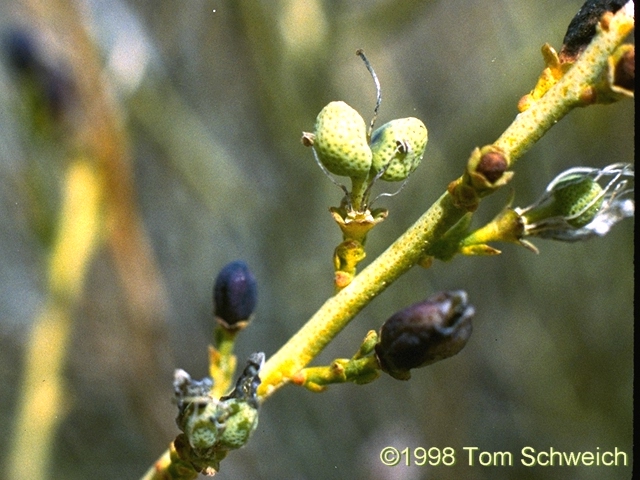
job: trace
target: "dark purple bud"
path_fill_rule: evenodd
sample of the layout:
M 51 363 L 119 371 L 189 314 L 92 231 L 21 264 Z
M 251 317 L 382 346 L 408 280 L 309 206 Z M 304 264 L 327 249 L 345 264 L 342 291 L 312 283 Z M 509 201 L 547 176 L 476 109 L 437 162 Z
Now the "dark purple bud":
M 410 369 L 422 367 L 457 354 L 465 345 L 472 332 L 471 320 L 475 312 L 474 308 L 467 303 L 467 294 L 463 291 L 438 292 L 424 301 L 413 305 L 391 316 L 381 327 L 379 341 L 375 347 L 376 355 L 383 371 L 397 379 L 406 380 L 410 378 Z
M 219 273 L 216 279 L 213 292 L 214 306 L 214 314 L 227 328 L 232 329 L 241 328 L 244 322 L 249 321 L 255 309 L 257 301 L 257 282 L 247 265 L 242 261 L 233 261 L 225 266 Z

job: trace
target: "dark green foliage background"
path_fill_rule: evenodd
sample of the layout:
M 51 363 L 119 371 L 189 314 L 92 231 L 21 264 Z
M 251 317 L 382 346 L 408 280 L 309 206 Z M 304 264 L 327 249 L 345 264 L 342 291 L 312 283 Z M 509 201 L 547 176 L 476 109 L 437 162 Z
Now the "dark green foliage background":
M 121 17 L 121 29 L 133 18 L 144 31 L 153 55 L 140 85 L 122 97 L 135 157 L 137 197 L 169 295 L 170 313 L 162 320 L 169 347 L 164 364 L 147 366 L 156 389 L 148 392 L 126 377 L 128 357 L 120 348 L 128 331 L 123 297 L 108 253 L 102 250 L 92 264 L 68 359 L 68 415 L 55 439 L 56 462 L 50 478 L 86 479 L 138 478 L 177 434 L 171 402 L 172 369 L 182 367 L 198 378 L 207 374 L 207 345 L 211 340 L 211 289 L 216 272 L 227 262 L 241 257 L 252 267 L 260 285 L 256 320 L 238 341 L 240 360 L 257 350 L 272 355 L 332 293 L 332 252 L 341 237 L 327 210 L 340 202 L 341 192 L 325 178 L 299 140 L 303 130 L 312 130 L 316 114 L 331 100 L 344 100 L 369 119 L 375 102 L 374 85 L 354 50 L 363 48 L 376 69 L 384 90 L 379 125 L 396 117 L 417 116 L 430 130 L 425 159 L 401 195 L 378 202 L 390 210 L 389 218 L 370 234 L 367 251 L 371 260 L 419 216 L 461 172 L 472 148 L 494 141 L 515 117 L 517 100 L 531 89 L 543 66 L 540 48 L 547 41 L 559 49 L 568 23 L 581 5 L 580 1 L 267 1 L 192 0 L 180 2 L 147 2 L 132 0 L 108 7 L 93 1 L 95 24 L 115 29 L 107 20 L 126 8 L 132 17 Z M 520 467 L 518 460 L 522 447 L 568 451 L 622 449 L 632 458 L 633 290 L 633 221 L 627 220 L 605 238 L 572 245 L 537 240 L 540 255 L 507 244 L 498 258 L 463 258 L 412 271 L 372 302 L 321 356 L 319 362 L 352 355 L 368 329 L 377 329 L 390 314 L 441 289 L 465 289 L 477 311 L 472 338 L 460 355 L 415 373 L 408 383 L 385 377 L 368 386 L 335 386 L 320 395 L 287 386 L 263 406 L 259 426 L 248 446 L 223 461 L 220 479 L 458 479 L 630 479 L 630 467 Z M 7 451 L 27 331 L 44 297 L 44 257 L 21 200 L 28 131 L 9 106 L 19 100 L 19 88 L 3 62 L 0 72 L 0 227 L 0 428 L 0 451 Z M 599 166 L 633 159 L 633 101 L 577 110 L 555 127 L 515 167 L 515 206 L 529 204 L 553 176 L 572 165 Z M 383 467 L 377 455 L 386 447 L 454 447 L 460 457 L 454 467 Z M 462 447 L 514 453 L 515 467 L 468 467 Z M 489 220 L 508 201 L 508 188 L 483 203 L 475 221 Z M 20 21 L 19 10 L 1 5 L 0 29 Z M 166 411 L 152 411 L 150 397 L 166 399 Z M 60 177 L 54 161 L 44 166 L 53 179 Z M 175 92 L 183 102 L 179 111 L 166 92 Z

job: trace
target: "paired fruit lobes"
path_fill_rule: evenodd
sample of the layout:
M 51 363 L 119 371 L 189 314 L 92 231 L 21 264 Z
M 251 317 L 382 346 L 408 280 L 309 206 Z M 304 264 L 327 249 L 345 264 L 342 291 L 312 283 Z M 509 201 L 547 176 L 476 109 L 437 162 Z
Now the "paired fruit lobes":
M 374 131 L 371 137 L 372 165 L 373 172 L 377 173 L 384 169 L 384 174 L 379 178 L 391 182 L 404 180 L 416 169 L 421 162 L 428 139 L 427 130 L 423 122 L 416 118 L 410 117 L 390 121 Z
M 319 159 L 327 170 L 336 175 L 354 178 L 365 178 L 371 169 L 372 153 L 367 142 L 367 128 L 364 121 L 357 111 L 342 101 L 334 101 L 325 106 L 317 116 L 315 130 L 315 136 L 313 144 Z
M 374 131 L 368 144 L 367 139 L 367 126 L 357 111 L 343 101 L 334 101 L 325 106 L 318 115 L 312 142 L 319 160 L 328 171 L 336 175 L 362 179 L 368 176 L 373 177 L 382 172 L 380 179 L 392 182 L 405 180 L 418 166 L 422 159 L 428 138 L 427 130 L 423 122 L 413 117 L 392 120 Z

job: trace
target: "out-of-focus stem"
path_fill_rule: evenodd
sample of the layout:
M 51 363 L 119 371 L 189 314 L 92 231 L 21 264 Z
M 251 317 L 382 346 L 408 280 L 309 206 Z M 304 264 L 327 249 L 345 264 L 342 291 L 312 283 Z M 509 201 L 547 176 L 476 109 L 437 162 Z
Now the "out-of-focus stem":
M 89 263 L 97 243 L 100 226 L 100 200 L 102 192 L 101 181 L 88 160 L 81 159 L 70 165 L 66 175 L 62 209 L 56 238 L 50 257 L 48 274 L 49 298 L 34 323 L 26 350 L 26 363 L 16 416 L 15 433 L 8 458 L 7 478 L 44 478 L 48 476 L 53 436 L 60 421 L 64 418 L 65 407 L 62 371 L 70 338 L 72 310 L 80 296 Z

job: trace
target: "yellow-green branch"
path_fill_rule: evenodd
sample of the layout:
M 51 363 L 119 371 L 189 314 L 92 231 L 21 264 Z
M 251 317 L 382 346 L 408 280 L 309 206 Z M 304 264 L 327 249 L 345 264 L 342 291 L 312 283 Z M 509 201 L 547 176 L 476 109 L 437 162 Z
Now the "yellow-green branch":
M 372 263 L 353 279 L 351 283 L 336 295 L 327 300 L 311 319 L 275 354 L 265 364 L 260 374 L 262 381 L 258 393 L 263 400 L 290 380 L 291 376 L 304 367 L 374 298 L 421 259 L 426 248 L 439 238 L 467 212 L 463 209 L 457 208 L 450 193 L 445 193 L 422 217 Z M 618 45 L 623 42 L 634 26 L 634 18 L 623 8 L 610 18 L 604 26 L 600 25 L 593 40 L 570 70 L 540 99 L 524 112 L 518 115 L 514 121 L 493 145 L 504 152 L 510 166 L 564 116 L 572 109 L 583 104 L 584 92 L 596 83 L 607 66 L 608 60 Z
M 422 260 L 426 249 L 467 213 L 448 191 L 440 197 L 405 233 L 374 261 L 352 280 L 349 285 L 325 302 L 312 318 L 277 352 L 264 365 L 260 374 L 262 382 L 258 390 L 259 397 L 264 400 L 289 381 L 294 374 L 304 368 L 368 303 L 413 266 Z M 608 59 L 633 29 L 634 23 L 633 15 L 624 7 L 605 21 L 604 28 L 600 26 L 595 37 L 570 70 L 547 92 L 527 110 L 519 115 L 494 144 L 494 148 L 502 152 L 511 166 L 556 123 L 572 109 L 580 105 L 585 105 L 591 88 L 596 84 L 607 66 Z M 192 478 L 193 470 L 183 475 L 171 468 L 179 459 L 172 458 L 169 452 L 165 452 L 157 464 L 142 478 L 146 480 Z

